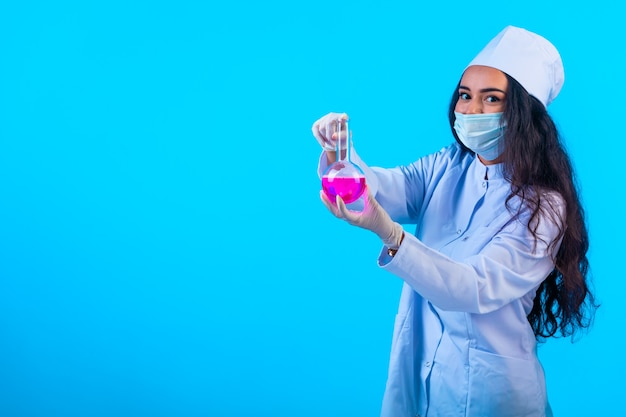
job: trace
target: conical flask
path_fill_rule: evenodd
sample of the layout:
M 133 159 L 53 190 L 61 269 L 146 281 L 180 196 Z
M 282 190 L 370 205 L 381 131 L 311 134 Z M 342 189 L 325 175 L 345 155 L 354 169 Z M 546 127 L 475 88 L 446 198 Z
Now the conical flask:
M 336 151 L 337 159 L 334 163 L 327 167 L 322 176 L 322 187 L 324 192 L 331 202 L 335 203 L 337 194 L 341 197 L 346 204 L 352 203 L 359 199 L 365 190 L 366 186 L 365 174 L 360 167 L 350 161 L 352 133 L 349 129 L 349 119 L 341 117 L 331 122 L 327 129 L 327 132 L 333 132 L 333 135 L 336 139 Z

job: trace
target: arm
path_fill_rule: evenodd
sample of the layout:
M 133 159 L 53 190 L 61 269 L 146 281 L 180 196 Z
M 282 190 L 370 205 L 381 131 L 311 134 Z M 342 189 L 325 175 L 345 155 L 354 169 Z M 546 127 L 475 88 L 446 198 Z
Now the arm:
M 554 221 L 555 216 L 544 216 L 540 221 L 538 230 L 540 239 L 535 244 L 532 236 L 523 222 L 519 220 L 512 220 L 490 240 L 488 244 L 477 254 L 458 261 L 450 258 L 426 246 L 414 236 L 406 235 L 401 246 L 391 261 L 384 251 L 379 260 L 379 265 L 384 269 L 398 276 L 424 297 L 441 309 L 474 313 L 486 313 L 497 309 L 537 288 L 554 267 L 553 254 L 547 245 L 558 235 L 560 225 Z M 564 210 L 562 204 L 558 207 L 562 214 Z M 553 250 L 558 250 L 558 244 Z
M 353 147 L 351 153 L 351 161 L 360 167 L 364 172 L 369 189 L 394 221 L 402 223 L 416 223 L 426 196 L 429 186 L 437 181 L 437 175 L 445 172 L 445 166 L 458 162 L 460 154 L 460 148 L 454 144 L 442 149 L 438 152 L 427 156 L 405 167 L 399 167 L 391 169 L 371 168 L 363 162 Z M 312 130 L 313 135 L 323 149 L 318 162 L 318 175 L 320 179 L 327 167 L 336 161 L 337 157 L 335 149 L 337 144 L 335 135 L 331 125 L 340 118 L 348 119 L 348 115 L 344 113 L 329 113 L 313 123 Z
M 368 187 L 377 201 L 393 220 L 402 224 L 415 224 L 419 222 L 424 202 L 428 200 L 432 194 L 436 185 L 440 182 L 445 175 L 455 175 L 450 168 L 459 165 L 464 155 L 455 143 L 433 154 L 427 155 L 408 165 L 392 168 L 370 167 L 363 161 L 353 146 L 351 154 L 351 161 L 360 167 L 365 174 Z M 318 174 L 320 178 L 335 156 L 335 151 L 330 156 L 327 150 L 321 153 L 318 165 Z

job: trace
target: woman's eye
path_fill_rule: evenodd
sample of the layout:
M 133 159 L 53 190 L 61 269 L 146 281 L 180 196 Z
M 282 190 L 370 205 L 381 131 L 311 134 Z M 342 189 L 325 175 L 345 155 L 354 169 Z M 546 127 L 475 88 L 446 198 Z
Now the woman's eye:
M 467 100 L 471 99 L 471 98 L 468 93 L 460 92 L 459 94 L 459 98 L 463 100 Z
M 487 102 L 494 103 L 498 102 L 501 100 L 497 97 L 493 96 L 488 96 L 486 99 Z

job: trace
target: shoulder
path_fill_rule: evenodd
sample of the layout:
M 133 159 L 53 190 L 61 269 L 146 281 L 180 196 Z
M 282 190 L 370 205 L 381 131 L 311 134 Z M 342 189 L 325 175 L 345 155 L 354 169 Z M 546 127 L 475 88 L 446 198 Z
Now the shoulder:
M 567 205 L 565 200 L 561 194 L 555 190 L 545 189 L 540 189 L 535 191 L 532 199 L 535 210 L 528 207 L 530 216 L 532 212 L 536 210 L 537 217 L 531 216 L 533 228 L 555 227 L 560 230 L 566 227 L 566 213 Z
M 459 144 L 453 141 L 452 143 L 442 148 L 438 151 L 422 158 L 422 161 L 427 162 L 428 164 L 442 168 L 451 168 L 457 166 L 471 164 L 474 158 L 473 154 L 461 148 Z
M 455 160 L 471 158 L 472 154 L 461 148 L 461 146 L 455 141 L 450 144 L 440 149 L 435 155 L 439 155 L 446 158 Z
M 554 190 L 549 190 L 545 189 L 540 191 L 540 205 L 542 210 L 545 214 L 558 220 L 558 223 L 563 223 L 566 213 L 566 202 L 562 195 L 558 192 Z
M 397 167 L 409 181 L 415 181 L 429 183 L 433 184 L 445 176 L 452 175 L 467 169 L 471 164 L 474 159 L 473 154 L 464 150 L 455 142 L 442 148 L 438 151 L 421 157 L 410 164 Z
M 554 213 L 561 214 L 565 211 L 566 203 L 562 195 L 557 191 L 545 188 L 540 188 L 536 189 L 527 189 L 529 200 L 534 202 L 538 209 L 543 213 Z

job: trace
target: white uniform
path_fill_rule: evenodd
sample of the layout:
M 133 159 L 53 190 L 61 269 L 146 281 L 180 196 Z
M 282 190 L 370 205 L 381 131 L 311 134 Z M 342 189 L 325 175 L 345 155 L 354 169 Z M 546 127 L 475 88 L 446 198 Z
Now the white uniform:
M 558 235 L 559 221 L 554 217 L 563 214 L 562 200 L 553 194 L 544 195 L 544 202 L 551 201 L 557 212 L 548 210 L 541 218 L 537 230 L 541 239 L 535 243 L 527 227 L 529 213 L 523 210 L 516 220 L 514 214 L 519 206 L 519 199 L 510 200 L 511 211 L 506 209 L 505 200 L 511 185 L 503 178 L 500 165 L 485 166 L 471 153 L 465 152 L 455 143 L 437 153 L 425 157 L 408 166 L 391 169 L 368 168 L 354 152 L 352 161 L 362 166 L 374 196 L 396 222 L 417 225 L 414 237 L 407 233 L 395 257 L 391 258 L 382 250 L 378 265 L 405 281 L 394 329 L 387 383 L 381 417 L 471 417 L 542 417 L 551 415 L 547 399 L 544 373 L 536 353 L 536 339 L 527 319 L 537 288 L 555 266 L 552 257 L 558 248 L 546 245 Z

